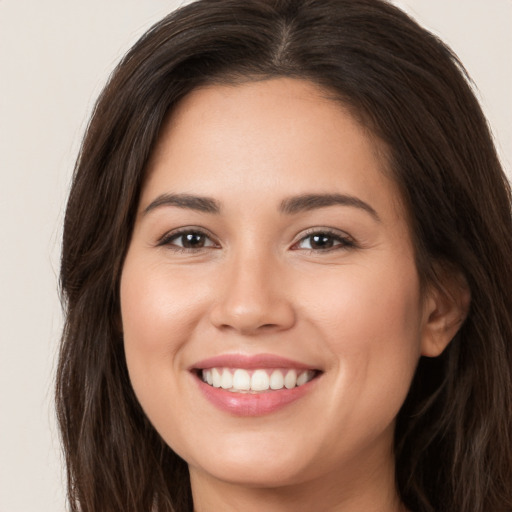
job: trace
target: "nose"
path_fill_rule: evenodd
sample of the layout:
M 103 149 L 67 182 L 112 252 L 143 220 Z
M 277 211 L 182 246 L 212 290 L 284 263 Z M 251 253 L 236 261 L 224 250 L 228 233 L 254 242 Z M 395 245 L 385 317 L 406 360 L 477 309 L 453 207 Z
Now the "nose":
M 239 257 L 227 264 L 222 276 L 218 299 L 211 311 L 211 322 L 218 328 L 224 330 L 232 330 L 245 335 L 254 335 L 265 332 L 278 332 L 291 328 L 296 320 L 295 310 L 284 285 L 284 271 L 277 262 L 268 257 L 259 257 L 253 255 L 249 257 Z

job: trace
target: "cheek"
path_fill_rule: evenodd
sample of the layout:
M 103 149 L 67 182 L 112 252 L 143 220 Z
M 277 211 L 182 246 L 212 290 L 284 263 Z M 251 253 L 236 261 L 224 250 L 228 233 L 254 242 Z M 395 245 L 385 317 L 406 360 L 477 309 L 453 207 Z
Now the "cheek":
M 420 355 L 421 327 L 421 313 L 418 275 L 414 266 L 405 264 L 389 268 L 377 268 L 373 271 L 367 267 L 344 269 L 337 279 L 325 279 L 323 286 L 316 287 L 323 292 L 311 295 L 304 309 L 309 311 L 310 321 L 321 334 L 321 338 L 325 340 L 331 353 L 331 363 L 334 369 L 332 388 L 340 391 L 333 394 L 332 411 L 338 411 L 337 403 L 345 403 L 351 411 L 340 423 L 369 425 L 375 421 L 375 428 L 393 420 L 405 399 Z
M 168 411 L 172 410 L 174 397 L 168 390 L 177 390 L 181 387 L 177 375 L 184 370 L 182 351 L 191 337 L 198 322 L 204 313 L 201 288 L 190 286 L 190 275 L 180 279 L 180 272 L 175 270 L 171 273 L 165 264 L 139 260 L 138 255 L 128 253 L 123 270 L 120 289 L 122 326 L 127 367 L 133 388 L 142 406 L 150 418 L 154 417 L 155 411 L 166 416 Z
M 422 318 L 419 279 L 414 265 L 407 262 L 402 265 L 397 264 L 393 266 L 380 265 L 374 267 L 353 265 L 350 269 L 343 269 L 338 276 L 327 276 L 322 286 L 317 286 L 318 291 L 306 307 L 316 315 L 318 325 L 323 325 L 335 351 L 355 351 L 373 349 L 380 352 L 393 347 L 406 347 L 417 348 L 420 332 Z
M 177 352 L 195 325 L 203 309 L 202 293 L 200 288 L 192 286 L 188 274 L 183 274 L 180 279 L 180 272 L 167 270 L 164 265 L 139 264 L 128 257 L 124 267 L 121 282 L 121 311 L 124 336 L 126 347 L 148 355 L 162 356 Z
M 187 344 L 193 336 L 198 323 L 204 315 L 204 287 L 190 285 L 193 281 L 190 273 L 177 271 L 160 262 L 156 263 L 143 259 L 134 250 L 133 254 L 128 253 L 123 270 L 120 287 L 122 325 L 126 360 L 131 383 L 140 404 L 151 422 L 165 439 L 179 440 L 190 426 L 182 419 L 177 423 L 175 411 L 183 408 L 183 399 L 189 391 L 180 375 L 186 374 L 183 352 Z

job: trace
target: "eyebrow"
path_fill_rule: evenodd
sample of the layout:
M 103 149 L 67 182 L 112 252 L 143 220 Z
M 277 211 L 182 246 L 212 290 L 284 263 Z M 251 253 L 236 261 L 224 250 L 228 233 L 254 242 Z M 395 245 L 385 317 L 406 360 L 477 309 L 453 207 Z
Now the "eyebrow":
M 380 222 L 380 218 L 376 211 L 369 204 L 354 196 L 342 194 L 306 194 L 287 198 L 282 201 L 280 205 L 280 211 L 285 214 L 291 215 L 306 211 L 337 205 L 353 207 L 361 209 L 367 212 L 376 220 Z M 204 213 L 215 214 L 219 214 L 221 210 L 220 203 L 216 200 L 209 197 L 184 194 L 162 194 L 150 203 L 143 211 L 144 215 L 157 208 L 164 206 L 171 206 L 198 211 Z
M 220 204 L 214 199 L 207 197 L 184 194 L 162 194 L 154 200 L 144 209 L 143 214 L 145 215 L 157 208 L 163 206 L 173 206 L 186 209 L 190 209 L 205 213 L 216 214 L 220 213 Z
M 301 212 L 335 205 L 339 205 L 353 207 L 361 209 L 367 212 L 376 220 L 380 222 L 380 218 L 374 208 L 362 200 L 354 196 L 342 194 L 307 194 L 285 199 L 281 202 L 280 209 L 284 214 L 295 214 Z

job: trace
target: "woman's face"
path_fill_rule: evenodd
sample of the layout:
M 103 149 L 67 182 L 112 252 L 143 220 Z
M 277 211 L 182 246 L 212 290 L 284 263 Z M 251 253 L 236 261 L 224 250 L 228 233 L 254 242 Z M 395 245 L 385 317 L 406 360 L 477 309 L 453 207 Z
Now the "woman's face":
M 121 308 L 127 364 L 133 388 L 147 416 L 166 442 L 189 463 L 192 480 L 203 477 L 259 486 L 291 485 L 333 475 L 355 480 L 371 477 L 376 467 L 392 471 L 393 422 L 406 395 L 420 355 L 428 343 L 428 300 L 422 300 L 409 229 L 397 187 L 387 176 L 377 146 L 351 115 L 314 85 L 300 80 L 275 79 L 234 86 L 213 86 L 195 90 L 182 101 L 165 126 L 150 163 L 121 280 Z

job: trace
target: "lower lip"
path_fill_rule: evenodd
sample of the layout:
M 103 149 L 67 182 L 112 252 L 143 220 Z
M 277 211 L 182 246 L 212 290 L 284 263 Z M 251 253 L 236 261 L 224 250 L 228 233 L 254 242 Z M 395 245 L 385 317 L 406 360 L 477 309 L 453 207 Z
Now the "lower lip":
M 285 389 L 266 392 L 252 393 L 238 393 L 229 391 L 211 386 L 197 377 L 196 379 L 200 389 L 204 396 L 215 406 L 225 412 L 238 416 L 259 416 L 275 412 L 298 400 L 308 393 L 313 387 L 318 379 L 317 377 L 303 385 L 290 389 Z

